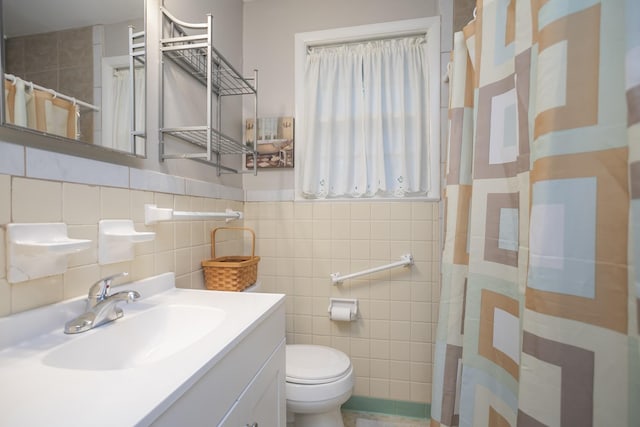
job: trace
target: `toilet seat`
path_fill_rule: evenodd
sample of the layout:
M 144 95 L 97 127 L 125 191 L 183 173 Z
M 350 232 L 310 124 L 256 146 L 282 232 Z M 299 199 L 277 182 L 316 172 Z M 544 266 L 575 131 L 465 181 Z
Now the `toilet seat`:
M 286 345 L 286 382 L 296 384 L 313 385 L 326 384 L 338 381 L 351 373 L 351 360 L 342 352 L 330 347 L 315 345 L 298 345 Z
M 297 426 L 312 427 L 343 426 L 340 407 L 351 397 L 355 381 L 355 376 L 351 362 L 347 355 L 340 351 L 329 347 L 314 345 L 287 345 L 286 349 L 285 390 L 287 411 L 291 413 Z

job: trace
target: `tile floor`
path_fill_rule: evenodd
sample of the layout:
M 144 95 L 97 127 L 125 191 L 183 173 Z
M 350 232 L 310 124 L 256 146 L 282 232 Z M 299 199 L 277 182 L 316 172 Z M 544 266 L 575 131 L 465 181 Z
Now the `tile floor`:
M 429 420 L 420 419 L 397 416 L 391 416 L 366 412 L 350 411 L 343 410 L 342 413 L 345 427 L 429 427 Z

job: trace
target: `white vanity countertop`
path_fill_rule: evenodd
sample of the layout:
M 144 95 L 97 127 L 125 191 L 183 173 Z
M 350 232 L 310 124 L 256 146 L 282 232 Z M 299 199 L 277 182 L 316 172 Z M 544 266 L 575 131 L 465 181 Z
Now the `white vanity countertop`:
M 161 275 L 124 285 L 117 288 L 136 290 L 142 295 L 141 299 L 131 304 L 121 304 L 125 314 L 123 318 L 81 334 L 67 335 L 63 333 L 64 323 L 82 312 L 85 298 L 78 298 L 0 319 L 0 426 L 93 426 L 145 426 L 151 423 L 260 323 L 284 303 L 284 294 L 241 293 L 176 289 L 173 272 Z M 50 366 L 45 363 L 46 356 L 66 343 L 110 327 L 152 307 L 163 304 L 211 306 L 224 309 L 225 317 L 220 326 L 206 334 L 184 350 L 157 361 L 120 369 L 72 369 Z

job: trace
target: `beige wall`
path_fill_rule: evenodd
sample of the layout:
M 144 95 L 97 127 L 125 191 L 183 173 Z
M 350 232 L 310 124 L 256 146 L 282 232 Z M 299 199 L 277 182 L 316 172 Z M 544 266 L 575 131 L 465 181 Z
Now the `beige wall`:
M 163 222 L 148 227 L 144 226 L 144 204 L 149 203 L 180 210 L 223 211 L 227 208 L 242 210 L 242 203 L 203 197 L 186 196 L 118 188 L 33 179 L 0 174 L 0 225 L 11 223 L 48 222 L 66 222 L 70 238 L 89 239 L 93 241 L 91 248 L 68 257 L 68 271 L 64 274 L 12 284 L 6 282 L 6 245 L 0 245 L 0 317 L 86 294 L 91 284 L 100 278 L 117 272 L 126 271 L 130 273 L 126 281 L 147 277 L 165 272 L 174 271 L 177 277 L 177 286 L 187 288 L 204 288 L 200 262 L 210 257 L 210 240 L 209 231 L 214 227 L 226 225 L 224 220 L 211 221 Z M 137 231 L 153 231 L 157 233 L 154 241 L 136 245 L 136 257 L 133 261 L 99 266 L 97 248 L 99 219 L 133 219 Z M 241 250 L 242 242 L 234 236 L 223 237 L 216 253 L 222 255 L 236 253 Z M 5 242 L 5 229 L 0 227 L 0 241 Z
M 266 291 L 281 292 L 287 294 L 287 343 L 311 343 L 331 346 L 340 349 L 352 358 L 356 374 L 355 395 L 418 402 L 430 402 L 433 342 L 437 318 L 437 302 L 439 298 L 439 237 L 438 204 L 421 202 L 257 202 L 245 204 L 246 213 L 245 224 L 255 229 L 257 234 L 257 251 L 260 256 L 259 276 Z M 333 272 L 350 273 L 398 261 L 405 252 L 413 255 L 416 264 L 409 268 L 397 268 L 346 281 L 342 285 L 332 286 L 329 274 Z M 330 297 L 358 298 L 360 306 L 360 317 L 354 322 L 337 322 L 330 320 L 327 311 Z

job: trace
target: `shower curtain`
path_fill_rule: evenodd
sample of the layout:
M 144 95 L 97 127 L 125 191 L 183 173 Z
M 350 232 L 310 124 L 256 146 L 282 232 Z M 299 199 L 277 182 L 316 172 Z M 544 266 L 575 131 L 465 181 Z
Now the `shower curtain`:
M 442 259 L 442 287 L 434 360 L 431 426 L 633 426 L 640 421 L 640 277 L 640 163 L 640 3 L 636 0 L 478 0 L 476 18 L 455 36 L 450 71 L 449 143 L 444 198 L 445 235 Z
M 132 126 L 131 119 L 131 97 L 130 73 L 128 68 L 122 68 L 113 72 L 113 98 L 112 112 L 113 122 L 109 132 L 105 134 L 104 143 L 113 148 L 129 152 L 137 151 L 131 145 L 130 137 L 132 129 L 140 130 L 144 129 L 145 98 L 145 86 L 144 73 L 139 70 L 134 72 L 136 120 L 135 126 Z
M 18 77 L 13 77 L 13 81 L 5 80 L 5 121 L 8 123 L 74 139 L 78 138 L 79 107 L 73 102 L 58 97 L 54 91 L 38 89 Z

